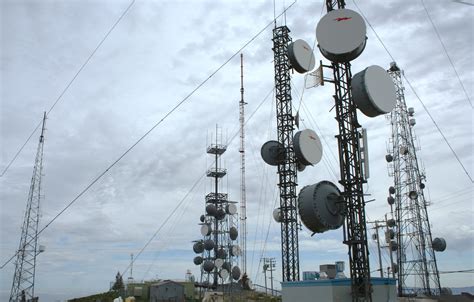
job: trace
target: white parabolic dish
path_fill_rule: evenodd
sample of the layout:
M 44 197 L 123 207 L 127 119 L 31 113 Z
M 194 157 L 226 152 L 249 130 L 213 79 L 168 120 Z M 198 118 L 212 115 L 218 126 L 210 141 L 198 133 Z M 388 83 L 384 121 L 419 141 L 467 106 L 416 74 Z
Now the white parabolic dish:
M 296 133 L 294 137 L 294 143 L 295 153 L 298 159 L 302 164 L 307 165 L 313 165 L 319 163 L 321 159 L 323 154 L 321 141 L 318 136 L 313 130 L 309 129 L 305 129 Z
M 366 41 L 366 26 L 364 20 L 357 12 L 347 9 L 340 9 L 336 10 L 333 10 L 324 16 L 318 23 L 316 30 L 316 36 L 321 53 L 329 60 L 337 62 L 348 62 L 356 58 L 361 54 L 365 47 Z
M 351 88 L 355 104 L 366 116 L 373 117 L 391 112 L 394 108 L 396 104 L 396 91 L 395 86 L 389 74 L 380 66 L 373 65 L 369 67 L 353 76 Z
M 300 73 L 304 73 L 314 69 L 315 65 L 315 57 L 311 47 L 310 47 L 308 43 L 303 40 L 299 39 L 290 44 L 288 47 L 288 54 L 290 62 L 292 66 L 296 71 Z

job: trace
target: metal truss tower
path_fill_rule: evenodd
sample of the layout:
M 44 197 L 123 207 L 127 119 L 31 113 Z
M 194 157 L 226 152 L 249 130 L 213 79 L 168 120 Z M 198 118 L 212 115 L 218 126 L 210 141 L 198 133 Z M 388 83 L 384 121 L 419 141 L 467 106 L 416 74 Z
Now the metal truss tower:
M 44 114 L 41 133 L 37 150 L 25 213 L 17 256 L 15 263 L 15 269 L 9 302 L 35 301 L 38 299 L 34 295 L 36 260 L 37 255 L 41 252 L 38 245 L 38 229 L 40 213 L 41 189 L 43 161 L 44 134 L 45 130 L 46 112 Z
M 339 133 L 336 137 L 338 142 L 341 180 L 340 184 L 345 188 L 343 193 L 347 206 L 347 213 L 344 226 L 344 243 L 348 245 L 349 251 L 349 261 L 353 301 L 372 301 L 370 281 L 369 255 L 367 237 L 364 194 L 363 189 L 364 179 L 362 172 L 363 163 L 361 159 L 360 140 L 360 124 L 358 123 L 356 107 L 354 103 L 351 91 L 351 63 L 331 63 L 334 74 L 336 119 L 338 123 Z M 327 11 L 345 8 L 345 0 L 326 0 Z
M 290 65 L 287 53 L 287 48 L 292 39 L 288 36 L 290 31 L 287 26 L 280 26 L 273 29 L 273 42 L 275 83 L 278 142 L 284 147 L 285 159 L 283 162 L 278 164 L 280 199 L 280 208 L 282 220 L 281 225 L 282 269 L 283 281 L 295 281 L 299 280 L 299 263 L 298 236 L 297 195 L 296 189 L 297 183 L 297 166 L 294 153 L 293 140 L 294 120 L 292 114 Z
M 240 133 L 240 147 L 239 151 L 241 155 L 241 167 L 240 190 L 241 198 L 240 205 L 240 240 L 242 251 L 241 259 L 241 263 L 242 273 L 246 274 L 247 265 L 247 261 L 246 256 L 247 250 L 246 246 L 247 236 L 246 219 L 247 221 L 246 210 L 246 196 L 245 173 L 245 133 L 244 129 L 245 121 L 245 105 L 247 104 L 244 100 L 243 71 L 243 54 L 241 54 L 241 99 L 239 103 L 239 111 Z
M 389 175 L 394 178 L 395 215 L 397 223 L 397 239 L 399 246 L 397 252 L 398 278 L 398 296 L 421 294 L 430 296 L 439 294 L 441 290 L 438 270 L 434 251 L 432 245 L 432 238 L 427 210 L 428 203 L 423 192 L 425 175 L 418 163 L 415 144 L 415 136 L 412 129 L 415 124 L 413 108 L 407 108 L 404 96 L 404 87 L 402 81 L 402 72 L 393 61 L 388 71 L 392 78 L 396 87 L 397 102 L 396 107 L 390 114 L 392 133 L 389 143 L 387 159 L 389 163 Z

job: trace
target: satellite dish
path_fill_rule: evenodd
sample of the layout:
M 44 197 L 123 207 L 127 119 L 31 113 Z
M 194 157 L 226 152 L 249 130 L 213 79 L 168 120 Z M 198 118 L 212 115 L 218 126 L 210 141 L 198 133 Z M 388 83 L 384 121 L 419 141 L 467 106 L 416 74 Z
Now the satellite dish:
M 232 245 L 231 249 L 230 250 L 231 256 L 237 257 L 241 255 L 241 250 L 239 246 L 237 245 Z
M 216 254 L 216 257 L 222 259 L 226 259 L 227 257 L 227 252 L 222 248 L 218 250 Z
M 389 189 L 389 193 L 391 194 L 395 194 L 396 191 L 394 187 L 392 186 L 390 186 Z
M 203 267 L 204 271 L 208 272 L 208 273 L 212 271 L 213 270 L 215 266 L 213 262 L 209 260 L 206 260 L 203 265 Z
M 282 213 L 281 215 L 281 210 L 278 208 L 273 210 L 273 216 L 274 220 L 278 223 L 281 223 L 283 220 Z
M 392 162 L 393 160 L 393 156 L 391 154 L 387 154 L 385 157 L 386 161 L 388 162 Z
M 200 217 L 200 221 L 203 222 L 205 221 L 205 215 L 201 215 Z
M 293 142 L 296 156 L 298 160 L 298 162 L 304 165 L 313 165 L 319 163 L 321 159 L 323 154 L 321 141 L 318 136 L 314 131 L 309 129 L 305 129 L 296 133 L 294 136 Z
M 230 227 L 229 231 L 229 235 L 231 239 L 232 240 L 236 240 L 238 236 L 238 232 L 236 228 L 234 227 Z
M 204 246 L 202 241 L 200 241 L 196 242 L 193 246 L 193 251 L 198 254 L 203 252 L 204 250 Z
M 300 172 L 304 171 L 306 167 L 307 166 L 299 162 L 295 163 L 297 164 L 297 170 Z
M 387 196 L 387 201 L 389 205 L 393 205 L 395 202 L 395 201 L 394 197 L 390 196 L 388 198 Z
M 229 276 L 229 271 L 225 269 L 221 269 L 219 273 L 220 277 L 225 280 L 227 280 Z
M 207 236 L 211 234 L 212 232 L 212 226 L 209 224 L 205 224 L 201 226 L 201 232 L 202 236 Z
M 346 205 L 338 188 L 332 183 L 328 181 L 322 181 L 313 185 L 303 187 L 298 196 L 298 206 L 299 214 L 304 225 L 311 231 L 315 233 L 322 233 L 332 229 L 336 229 L 343 225 L 346 209 Z
M 215 205 L 213 204 L 208 204 L 206 207 L 206 213 L 211 216 L 215 216 L 217 213 L 217 209 Z
M 240 268 L 238 266 L 234 266 L 232 269 L 231 274 L 232 278 L 237 281 L 238 280 L 239 280 L 241 273 Z
M 388 219 L 387 221 L 387 225 L 390 227 L 394 227 L 396 224 L 395 220 L 393 219 Z
M 395 86 L 389 74 L 380 66 L 373 65 L 354 75 L 352 79 L 351 91 L 353 96 L 354 102 L 362 113 L 369 117 L 375 117 L 379 115 L 388 113 L 392 111 L 396 104 L 396 91 Z
M 224 263 L 224 260 L 219 258 L 215 259 L 215 266 L 219 269 L 221 268 Z
M 212 239 L 208 239 L 204 241 L 204 248 L 208 251 L 212 250 L 213 248 L 214 250 L 215 245 L 214 241 Z
M 315 57 L 311 47 L 310 47 L 308 43 L 303 40 L 299 39 L 288 45 L 288 56 L 291 66 L 299 73 L 305 73 L 309 71 L 314 69 L 315 65 Z
M 316 37 L 318 42 L 318 46 L 323 56 L 331 61 L 341 63 L 348 62 L 358 57 L 364 50 L 366 43 L 366 26 L 364 20 L 357 12 L 347 9 L 337 9 L 329 12 L 319 21 L 316 30 Z
M 199 265 L 203 263 L 203 258 L 200 256 L 196 256 L 193 260 L 193 261 L 195 265 Z
M 268 164 L 273 166 L 277 166 L 279 164 L 284 162 L 286 156 L 285 153 L 285 149 L 283 145 L 277 141 L 269 141 L 264 144 L 263 145 L 261 149 L 261 155 L 263 160 Z
M 228 204 L 226 207 L 226 213 L 230 215 L 233 215 L 237 213 L 237 206 L 234 204 Z
M 432 246 L 435 251 L 439 252 L 443 252 L 446 248 L 446 242 L 444 238 L 435 238 L 432 242 Z

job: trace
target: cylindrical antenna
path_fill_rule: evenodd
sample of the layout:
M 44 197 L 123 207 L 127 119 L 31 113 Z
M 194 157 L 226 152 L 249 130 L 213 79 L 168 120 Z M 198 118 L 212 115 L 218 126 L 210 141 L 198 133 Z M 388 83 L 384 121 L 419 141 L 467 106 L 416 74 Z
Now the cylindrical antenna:
M 241 52 L 241 90 L 240 88 L 241 95 L 241 99 L 239 103 L 240 114 L 239 118 L 240 124 L 240 149 L 239 151 L 241 155 L 241 177 L 240 181 L 241 193 L 241 209 L 240 213 L 241 217 L 240 222 L 240 232 L 242 249 L 241 266 L 244 275 L 246 272 L 246 259 L 246 251 L 247 253 L 246 244 L 246 237 L 247 233 L 246 226 L 246 198 L 245 175 L 245 136 L 244 127 L 245 121 L 244 108 L 245 104 L 244 97 L 243 72 L 243 55 Z

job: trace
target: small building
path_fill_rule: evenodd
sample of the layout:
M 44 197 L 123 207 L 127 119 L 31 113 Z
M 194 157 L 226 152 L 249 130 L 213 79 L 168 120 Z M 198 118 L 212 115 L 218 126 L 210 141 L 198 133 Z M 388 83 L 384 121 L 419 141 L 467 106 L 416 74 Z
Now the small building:
M 185 289 L 184 285 L 174 281 L 168 280 L 163 281 L 150 285 L 150 302 L 167 302 L 171 301 L 176 302 L 185 302 Z
M 336 302 L 352 302 L 351 287 L 351 279 L 347 278 L 341 279 L 332 279 L 314 280 L 290 282 L 282 282 L 282 302 L 292 302 L 296 301 L 301 302 L 314 302 L 317 296 L 319 301 Z M 372 301 L 379 301 L 396 302 L 397 300 L 396 284 L 395 279 L 389 278 L 371 278 L 372 290 Z

